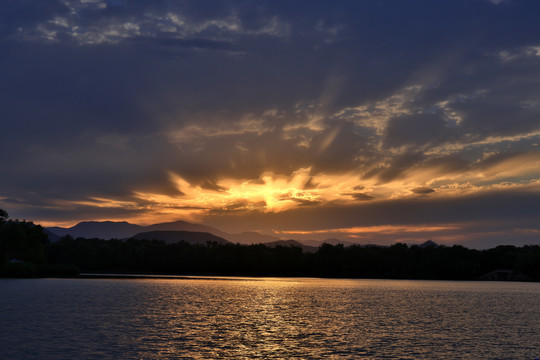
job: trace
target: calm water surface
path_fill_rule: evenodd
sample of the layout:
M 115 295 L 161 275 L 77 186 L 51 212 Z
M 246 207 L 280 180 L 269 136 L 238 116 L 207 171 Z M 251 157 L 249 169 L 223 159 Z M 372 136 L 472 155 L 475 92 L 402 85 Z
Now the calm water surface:
M 221 358 L 346 359 L 353 358 L 404 359 L 534 359 L 540 356 L 540 283 L 460 282 L 311 279 L 264 279 L 233 278 L 227 279 L 0 279 L 0 359 L 216 359 Z

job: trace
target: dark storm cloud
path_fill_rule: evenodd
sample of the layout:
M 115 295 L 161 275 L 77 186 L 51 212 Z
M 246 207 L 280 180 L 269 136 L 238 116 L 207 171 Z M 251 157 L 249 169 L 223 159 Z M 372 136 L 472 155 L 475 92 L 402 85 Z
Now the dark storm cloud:
M 493 136 L 505 136 L 533 132 L 540 128 L 538 118 L 540 111 L 536 100 L 540 94 L 538 90 L 540 83 L 537 77 L 531 75 L 540 72 L 540 59 L 535 50 L 530 50 L 530 54 L 523 57 L 517 45 L 523 39 L 516 39 L 516 44 L 510 45 L 510 51 L 517 51 L 517 55 L 506 60 L 502 54 L 505 48 L 501 43 L 491 49 L 484 48 L 481 53 L 477 50 L 467 54 L 445 71 L 440 73 L 436 80 L 417 95 L 411 107 L 415 109 L 425 109 L 436 110 L 438 114 L 442 113 L 445 123 L 443 129 L 434 122 L 430 128 L 437 140 L 464 143 Z M 540 44 L 539 39 L 528 44 Z
M 433 143 L 439 143 L 445 136 L 449 132 L 445 125 L 445 119 L 439 114 L 427 114 L 403 115 L 390 119 L 386 128 L 383 141 L 386 147 L 399 147 L 404 145 L 419 146 L 424 146 Z
M 358 193 L 345 193 L 342 195 L 348 195 L 353 197 L 354 199 L 362 201 L 366 201 L 374 199 L 374 197 L 366 194 L 364 193 L 356 192 Z
M 420 187 L 412 189 L 411 190 L 412 192 L 416 194 L 422 195 L 426 195 L 435 192 L 435 190 L 431 188 L 427 187 Z
M 425 160 L 425 156 L 418 152 L 409 152 L 392 158 L 388 164 L 382 166 L 378 166 L 365 173 L 363 177 L 367 179 L 374 178 L 378 179 L 378 182 L 382 184 L 399 178 L 405 175 L 405 172 L 420 164 Z
M 24 1 L 8 0 L 2 3 L 2 10 L 0 13 L 0 35 L 3 37 L 10 35 L 16 32 L 18 28 L 29 26 L 48 20 L 57 15 L 68 14 L 68 9 L 61 1 L 55 0 L 31 1 Z

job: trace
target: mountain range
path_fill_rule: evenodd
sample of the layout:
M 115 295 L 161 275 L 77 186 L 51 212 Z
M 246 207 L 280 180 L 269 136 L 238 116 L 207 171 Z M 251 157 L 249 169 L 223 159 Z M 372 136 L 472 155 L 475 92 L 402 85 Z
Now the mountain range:
M 135 235 L 132 238 L 140 240 L 160 240 L 166 243 L 176 243 L 181 241 L 185 241 L 191 244 L 206 244 L 209 242 L 213 242 L 219 244 L 226 244 L 230 243 L 230 242 L 222 238 L 207 232 L 178 231 L 149 231 L 147 232 L 142 232 Z
M 286 240 L 252 231 L 233 234 L 225 232 L 213 227 L 179 220 L 173 222 L 161 223 L 144 226 L 124 222 L 104 221 L 84 221 L 70 228 L 56 227 L 50 227 L 44 228 L 53 242 L 66 235 L 76 238 L 98 238 L 107 240 L 132 238 L 141 239 L 155 239 L 167 242 L 175 242 L 183 240 L 193 243 L 205 243 L 210 240 L 220 243 L 232 242 L 246 245 L 253 244 L 266 244 L 270 246 L 300 246 L 306 251 L 313 251 L 324 242 L 331 244 L 342 243 L 346 246 L 353 244 L 336 239 L 330 239 L 323 241 L 314 240 L 300 241 L 290 239 Z
M 93 221 L 86 221 L 69 228 L 55 227 L 49 227 L 45 229 L 55 235 L 61 237 L 66 235 L 70 235 L 74 237 L 95 238 L 99 238 L 107 240 L 112 239 L 123 239 L 133 237 L 139 233 L 161 231 L 177 231 L 200 232 L 209 233 L 234 243 L 248 244 L 257 243 L 266 243 L 279 240 L 279 238 L 254 232 L 245 232 L 234 234 L 227 233 L 215 228 L 201 224 L 191 223 L 184 221 L 179 221 L 155 224 L 147 226 L 143 226 L 124 222 L 105 221 L 101 222 Z

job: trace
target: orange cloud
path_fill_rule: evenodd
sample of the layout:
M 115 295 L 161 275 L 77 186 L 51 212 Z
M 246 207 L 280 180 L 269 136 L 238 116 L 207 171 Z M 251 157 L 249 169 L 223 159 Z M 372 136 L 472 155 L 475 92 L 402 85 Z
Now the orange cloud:
M 415 226 L 401 225 L 383 225 L 381 226 L 355 227 L 345 228 L 336 228 L 308 231 L 302 230 L 280 231 L 276 233 L 283 234 L 288 234 L 292 235 L 297 234 L 301 235 L 334 233 L 351 234 L 350 237 L 361 237 L 361 234 L 385 234 L 406 233 L 429 232 L 436 232 L 461 229 L 456 225 L 423 226 L 413 225 Z

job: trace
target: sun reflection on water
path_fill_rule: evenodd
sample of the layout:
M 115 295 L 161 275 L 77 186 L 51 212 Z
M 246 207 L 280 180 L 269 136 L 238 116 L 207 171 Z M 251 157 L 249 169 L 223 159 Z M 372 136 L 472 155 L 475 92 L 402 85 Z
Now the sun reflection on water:
M 1 308 L 6 309 L 0 327 L 3 332 L 0 352 L 5 358 L 66 359 L 74 358 L 97 359 L 135 358 L 140 359 L 270 359 L 431 358 L 444 359 L 467 358 L 534 358 L 540 351 L 539 285 L 523 283 L 504 284 L 500 283 L 311 279 L 287 279 L 216 278 L 212 279 L 148 279 L 140 280 L 40 279 L 2 282 L 6 292 L 0 299 Z

